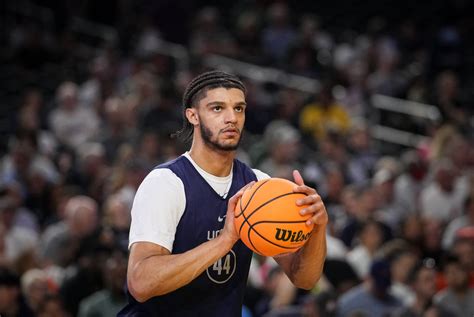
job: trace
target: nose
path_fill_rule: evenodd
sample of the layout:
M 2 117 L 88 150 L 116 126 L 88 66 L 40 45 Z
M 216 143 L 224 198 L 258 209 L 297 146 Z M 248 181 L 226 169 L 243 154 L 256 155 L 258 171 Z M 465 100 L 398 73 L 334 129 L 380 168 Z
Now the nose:
M 226 124 L 231 123 L 236 123 L 237 121 L 237 116 L 233 108 L 226 110 L 224 119 Z

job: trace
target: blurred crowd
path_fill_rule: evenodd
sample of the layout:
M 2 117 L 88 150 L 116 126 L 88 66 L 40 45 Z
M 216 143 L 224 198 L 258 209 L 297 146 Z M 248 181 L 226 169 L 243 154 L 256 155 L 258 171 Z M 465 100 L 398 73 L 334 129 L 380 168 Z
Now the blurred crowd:
M 131 205 L 140 182 L 153 167 L 183 153 L 189 146 L 169 137 L 182 126 L 181 94 L 191 78 L 207 69 L 202 58 L 213 53 L 319 80 L 322 86 L 314 93 L 242 77 L 248 89 L 246 130 L 238 158 L 272 176 L 290 179 L 293 168 L 301 171 L 306 182 L 316 188 L 325 203 L 330 219 L 327 235 L 328 252 L 322 279 L 311 292 L 295 289 L 272 259 L 255 255 L 250 272 L 243 315 L 250 316 L 474 316 L 474 146 L 472 41 L 468 36 L 474 31 L 473 19 L 466 12 L 469 1 L 456 1 L 445 14 L 453 19 L 423 19 L 423 11 L 411 12 L 406 18 L 393 21 L 381 15 L 367 19 L 363 25 L 336 28 L 316 10 L 297 11 L 285 2 L 259 1 L 239 1 L 230 8 L 218 5 L 194 7 L 179 0 L 167 19 L 180 15 L 189 19 L 175 30 L 192 57 L 187 67 L 160 51 L 162 40 L 173 39 L 173 30 L 153 19 L 163 17 L 169 1 L 121 1 L 121 6 L 98 16 L 85 16 L 116 28 L 120 39 L 93 43 L 68 24 L 72 12 L 53 10 L 53 23 L 48 26 L 16 12 L 6 15 L 6 32 L 2 33 L 0 114 L 2 135 L 0 145 L 0 316 L 113 316 L 125 303 L 125 285 Z M 380 94 L 436 106 L 442 116 L 430 120 L 381 114 L 385 123 L 427 136 L 417 147 L 385 147 L 372 137 L 373 109 L 370 96 Z

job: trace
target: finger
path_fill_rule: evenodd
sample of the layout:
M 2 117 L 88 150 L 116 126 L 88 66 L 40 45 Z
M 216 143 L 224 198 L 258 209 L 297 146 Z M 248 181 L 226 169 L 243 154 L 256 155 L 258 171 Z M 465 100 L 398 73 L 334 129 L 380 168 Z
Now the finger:
M 297 170 L 293 170 L 293 175 L 295 183 L 300 186 L 304 185 L 304 181 L 299 171 Z
M 305 197 L 301 198 L 296 201 L 296 203 L 298 206 L 315 204 L 316 203 L 320 202 L 322 200 L 320 196 L 314 193 L 312 194 L 310 194 Z
M 242 187 L 238 192 L 241 196 L 247 189 L 250 189 L 255 183 L 255 181 L 253 181 L 249 183 Z
M 252 181 L 243 187 L 233 196 L 229 199 L 228 205 L 229 207 L 231 206 L 234 208 L 239 198 L 242 196 L 246 189 L 250 188 L 254 183 L 255 185 L 255 181 Z
M 312 217 L 306 221 L 306 224 L 309 226 L 313 224 L 318 225 L 327 224 L 328 220 L 328 217 L 326 212 L 324 211 L 326 210 L 321 210 L 321 211 L 317 213 Z
M 323 202 L 320 201 L 303 208 L 299 211 L 301 215 L 315 214 L 319 212 L 319 210 L 323 209 L 325 208 Z

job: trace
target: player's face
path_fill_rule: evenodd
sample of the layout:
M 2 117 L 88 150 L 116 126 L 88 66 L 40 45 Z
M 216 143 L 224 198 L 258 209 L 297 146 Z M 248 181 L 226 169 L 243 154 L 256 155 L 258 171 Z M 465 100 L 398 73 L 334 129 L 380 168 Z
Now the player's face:
M 246 106 L 244 93 L 240 90 L 235 88 L 228 89 L 224 88 L 218 88 L 207 91 L 206 95 L 199 103 L 198 110 L 199 128 L 202 139 L 206 145 L 216 150 L 225 151 L 233 151 L 237 149 L 240 142 L 245 120 L 245 110 Z

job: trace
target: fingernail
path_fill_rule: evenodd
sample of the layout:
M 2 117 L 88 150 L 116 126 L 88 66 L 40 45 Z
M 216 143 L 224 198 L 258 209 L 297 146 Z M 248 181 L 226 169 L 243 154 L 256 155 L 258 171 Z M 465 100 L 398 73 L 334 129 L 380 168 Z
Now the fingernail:
M 303 209 L 301 211 L 300 209 L 300 214 L 303 215 L 307 212 L 305 211 L 307 210 Z
M 307 226 L 308 225 L 311 225 L 312 224 L 311 220 L 310 220 L 306 221 Z

